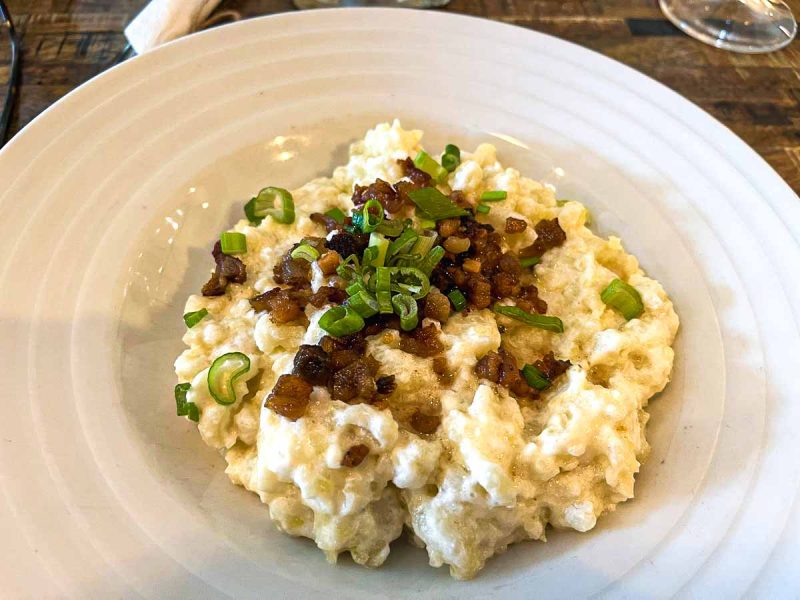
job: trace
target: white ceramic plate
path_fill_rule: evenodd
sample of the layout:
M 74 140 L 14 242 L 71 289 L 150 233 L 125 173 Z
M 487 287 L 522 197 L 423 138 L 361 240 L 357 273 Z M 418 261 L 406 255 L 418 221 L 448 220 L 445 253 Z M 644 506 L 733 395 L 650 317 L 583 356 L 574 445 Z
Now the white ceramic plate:
M 290 14 L 254 20 L 196 35 L 123 64 L 72 93 L 34 122 L 0 154 L 0 364 L 3 398 L 0 408 L 0 469 L 2 480 L 0 581 L 10 597 L 234 597 L 463 598 L 737 596 L 785 597 L 798 589 L 800 413 L 798 406 L 800 279 L 800 201 L 754 152 L 709 116 L 657 83 L 599 55 L 541 34 L 481 20 L 427 12 L 348 9 Z M 560 196 L 580 199 L 592 208 L 599 231 L 619 233 L 649 272 L 666 285 L 682 319 L 673 384 L 651 404 L 653 453 L 637 481 L 637 498 L 606 518 L 589 534 L 554 532 L 549 542 L 516 545 L 469 584 L 451 581 L 445 570 L 427 567 L 425 553 L 399 539 L 385 567 L 370 571 L 343 560 L 332 568 L 310 542 L 276 534 L 258 498 L 227 482 L 221 457 L 203 445 L 190 423 L 174 417 L 172 360 L 181 350 L 183 300 L 206 280 L 211 240 L 241 214 L 242 202 L 268 181 L 292 187 L 341 163 L 347 144 L 374 123 L 399 116 L 407 127 L 424 128 L 429 146 L 495 141 L 504 162 L 558 187 Z

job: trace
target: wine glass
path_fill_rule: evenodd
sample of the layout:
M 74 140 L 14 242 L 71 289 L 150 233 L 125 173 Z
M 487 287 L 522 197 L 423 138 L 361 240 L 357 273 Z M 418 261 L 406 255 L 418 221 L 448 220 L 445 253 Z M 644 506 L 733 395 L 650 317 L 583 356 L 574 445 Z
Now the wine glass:
M 796 35 L 797 23 L 788 6 L 781 0 L 659 0 L 662 11 L 675 25 L 691 36 L 711 45 L 736 52 L 749 53 L 771 52 L 789 44 Z

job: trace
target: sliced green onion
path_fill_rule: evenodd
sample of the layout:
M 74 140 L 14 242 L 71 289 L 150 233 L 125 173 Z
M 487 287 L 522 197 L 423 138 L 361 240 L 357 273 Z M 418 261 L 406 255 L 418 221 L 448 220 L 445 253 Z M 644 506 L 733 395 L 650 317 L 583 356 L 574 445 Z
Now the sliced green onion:
M 434 231 L 424 231 L 418 238 L 416 242 L 409 252 L 412 254 L 417 254 L 421 256 L 426 256 L 433 246 L 437 238 L 438 234 Z
M 441 162 L 442 166 L 445 170 L 449 172 L 453 172 L 458 166 L 460 162 L 459 157 L 453 154 L 449 153 L 445 153 L 442 157 Z
M 468 214 L 466 210 L 458 207 L 453 201 L 437 189 L 433 187 L 427 187 L 409 192 L 409 197 L 419 209 L 422 218 L 437 221 L 448 218 L 464 216 Z
M 223 232 L 220 237 L 221 249 L 223 253 L 229 255 L 247 253 L 247 240 L 244 234 L 237 232 Z
M 351 284 L 346 288 L 346 291 L 349 296 L 355 295 L 362 291 L 366 292 L 366 288 L 364 283 L 362 279 L 357 279 Z
M 494 308 L 494 312 L 514 319 L 522 322 L 528 325 L 556 333 L 563 333 L 564 329 L 563 322 L 558 317 L 529 313 L 515 306 L 504 306 L 495 304 Z
M 619 312 L 628 320 L 639 317 L 645 309 L 639 292 L 633 287 L 619 279 L 615 279 L 601 292 L 601 300 L 607 305 Z
M 194 404 L 189 402 L 186 397 L 188 392 L 191 388 L 191 383 L 181 383 L 176 385 L 174 389 L 174 393 L 176 404 L 176 410 L 177 416 L 189 416 L 189 406 Z
M 412 295 L 415 299 L 419 299 L 427 295 L 430 290 L 430 282 L 428 276 L 418 268 L 410 267 L 393 268 L 393 276 L 390 289 Z
M 237 401 L 234 385 L 239 378 L 250 370 L 250 360 L 248 356 L 240 352 L 231 352 L 222 355 L 215 359 L 208 372 L 208 388 L 211 395 L 218 404 L 225 405 L 230 405 Z
M 351 334 L 361 330 L 365 325 L 364 320 L 354 309 L 348 306 L 336 306 L 329 309 L 322 316 L 319 321 L 319 326 L 328 333 L 336 337 L 339 337 Z
M 382 314 L 390 314 L 394 312 L 391 299 L 391 293 L 388 291 L 384 292 L 377 292 L 376 297 L 379 307 L 379 312 Z
M 192 328 L 204 318 L 204 317 L 208 315 L 208 311 L 205 307 L 199 310 L 183 314 L 183 319 L 187 327 L 188 328 Z
M 572 200 L 566 199 L 558 199 L 560 200 L 556 200 L 556 202 L 557 206 L 562 207 L 566 204 Z
M 364 290 L 360 290 L 355 294 L 350 296 L 347 301 L 347 305 L 349 306 L 363 318 L 368 318 L 375 315 L 379 312 L 379 306 L 376 299 L 372 297 L 369 293 Z
M 447 170 L 440 165 L 428 154 L 424 151 L 420 150 L 418 153 L 413 162 L 416 167 L 431 176 L 437 183 L 441 183 L 445 181 L 448 174 Z
M 440 261 L 444 257 L 445 251 L 443 247 L 439 246 L 435 246 L 426 256 L 421 259 L 417 265 L 418 269 L 428 276 L 432 273 L 433 269 Z
M 270 216 L 277 222 L 284 224 L 292 224 L 295 219 L 295 209 L 292 195 L 286 190 L 282 188 L 272 187 L 266 187 L 261 190 L 256 197 L 253 198 L 245 205 L 244 210 L 248 220 L 255 224 L 259 224 L 266 216 Z M 280 200 L 280 206 L 276 209 L 275 204 L 276 199 Z
M 291 257 L 295 259 L 303 259 L 309 262 L 313 262 L 319 258 L 320 254 L 318 250 L 309 244 L 303 243 L 291 251 Z
M 373 260 L 377 260 L 379 252 L 379 249 L 376 247 L 367 247 L 364 251 L 362 257 L 362 264 L 365 268 L 373 265 Z
M 445 147 L 445 154 L 450 154 L 455 156 L 460 160 L 461 156 L 459 147 L 453 144 L 447 144 Z
M 453 305 L 455 311 L 459 312 L 465 308 L 467 304 L 467 301 L 463 293 L 459 289 L 455 289 L 450 291 L 447 295 Z
M 375 275 L 375 286 L 376 292 L 388 292 L 391 288 L 391 281 L 392 269 L 388 267 L 377 267 Z
M 187 402 L 187 416 L 190 420 L 195 422 L 199 422 L 200 413 L 197 405 L 191 402 Z
M 380 202 L 374 199 L 369 199 L 364 205 L 360 213 L 360 217 L 356 219 L 356 212 L 353 216 L 353 223 L 358 225 L 363 233 L 369 233 L 375 230 L 384 220 L 384 209 Z
M 520 259 L 520 265 L 524 268 L 532 267 L 541 262 L 541 257 L 537 256 Z
M 499 190 L 493 191 L 487 191 L 481 194 L 480 201 L 485 202 L 495 202 L 505 200 L 507 197 L 507 191 Z
M 405 222 L 398 220 L 389 220 L 387 219 L 378 225 L 375 231 L 382 234 L 392 237 L 397 237 L 402 233 L 405 227 Z
M 485 204 L 479 203 L 476 207 L 476 211 L 479 213 L 483 214 L 487 214 L 491 211 L 491 207 Z
M 334 207 L 323 213 L 327 216 L 333 219 L 338 223 L 343 223 L 346 217 L 345 213 L 338 207 Z
M 375 267 L 384 266 L 390 242 L 380 233 L 374 232 L 370 234 L 368 249 L 372 248 L 374 256 L 372 256 L 368 264 Z
M 336 273 L 346 281 L 349 281 L 360 275 L 361 269 L 358 258 L 354 253 L 346 258 L 337 266 Z
M 410 249 L 415 243 L 419 236 L 417 232 L 409 228 L 403 231 L 397 238 L 390 243 L 387 252 L 387 256 L 391 258 L 397 254 L 406 253 L 410 251 Z
M 527 364 L 522 368 L 522 373 L 528 384 L 530 386 L 538 390 L 543 390 L 549 387 L 551 383 L 537 367 Z
M 418 325 L 418 308 L 416 300 L 407 294 L 396 294 L 391 301 L 394 308 L 394 312 L 400 317 L 401 329 L 405 331 L 413 330 Z
M 418 226 L 421 230 L 435 229 L 436 225 L 435 221 L 430 219 L 426 219 L 422 218 L 424 219 L 419 219 Z

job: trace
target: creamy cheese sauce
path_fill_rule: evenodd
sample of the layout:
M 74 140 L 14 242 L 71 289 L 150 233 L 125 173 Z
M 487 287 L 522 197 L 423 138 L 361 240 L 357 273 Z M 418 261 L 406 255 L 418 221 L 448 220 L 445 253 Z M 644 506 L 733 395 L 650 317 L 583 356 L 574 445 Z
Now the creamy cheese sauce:
M 258 494 L 278 528 L 289 534 L 312 538 L 332 563 L 341 552 L 350 552 L 356 562 L 374 567 L 383 563 L 404 525 L 427 551 L 432 566 L 448 565 L 454 578 L 472 578 L 491 556 L 522 539 L 545 539 L 546 525 L 585 531 L 593 529 L 598 517 L 634 495 L 634 478 L 649 450 L 645 435 L 647 401 L 669 382 L 678 319 L 661 284 L 645 275 L 617 238 L 601 239 L 585 227 L 586 209 L 575 201 L 559 206 L 551 190 L 498 162 L 494 146 L 482 144 L 472 153 L 462 151 L 462 162 L 448 178 L 448 186 L 474 199 L 486 190 L 507 190 L 508 198 L 477 219 L 502 231 L 507 216 L 525 219 L 530 225 L 556 217 L 567 238 L 563 245 L 547 252 L 535 271 L 540 295 L 564 324 L 564 334 L 553 334 L 483 310 L 451 315 L 440 335 L 454 379 L 442 388 L 429 360 L 400 351 L 397 332 L 385 331 L 368 339 L 368 352 L 381 363 L 381 374 L 395 375 L 397 388 L 390 398 L 391 410 L 332 401 L 326 389 L 315 387 L 306 415 L 293 423 L 262 406 L 279 375 L 291 372 L 293 358 L 300 344 L 315 344 L 326 334 L 317 323 L 325 309 L 305 308 L 310 325 L 274 324 L 266 313 L 256 314 L 246 299 L 275 286 L 271 269 L 292 244 L 306 236 L 325 234 L 308 216 L 335 207 L 349 211 L 354 184 L 370 184 L 378 177 L 393 183 L 404 175 L 396 162 L 421 150 L 422 131 L 404 130 L 397 121 L 375 127 L 351 147 L 349 162 L 327 178 L 318 178 L 293 191 L 297 220 L 290 226 L 268 219 L 253 227 L 244 219 L 233 228 L 247 237 L 247 283 L 229 286 L 224 297 L 190 296 L 185 312 L 206 308 L 210 314 L 183 336 L 187 348 L 174 363 L 178 380 L 193 383 L 186 398 L 201 409 L 198 429 L 205 443 L 224 452 L 230 480 Z M 574 365 L 537 401 L 518 403 L 505 388 L 478 379 L 473 372 L 478 360 L 501 344 L 522 363 L 535 361 L 551 350 Z M 207 370 L 216 357 L 233 351 L 247 354 L 251 370 L 236 382 L 237 401 L 229 406 L 218 405 L 208 393 Z M 601 302 L 600 293 L 615 277 L 623 279 L 640 291 L 645 308 L 642 317 L 628 321 Z M 407 415 L 426 402 L 441 406 L 442 423 L 435 435 L 419 435 L 408 427 Z M 340 466 L 345 452 L 358 443 L 371 450 L 362 463 L 354 468 Z M 531 225 L 521 234 L 505 236 L 512 250 L 531 244 L 536 236 Z M 313 287 L 324 285 L 322 273 L 314 272 Z

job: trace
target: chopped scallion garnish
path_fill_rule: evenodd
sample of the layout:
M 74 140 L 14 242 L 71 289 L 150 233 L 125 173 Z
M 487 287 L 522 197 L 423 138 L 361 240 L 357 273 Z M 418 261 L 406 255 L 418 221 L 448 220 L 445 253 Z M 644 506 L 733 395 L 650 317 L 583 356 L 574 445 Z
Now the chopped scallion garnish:
M 520 265 L 524 268 L 528 268 L 540 263 L 542 258 L 538 256 L 534 256 L 532 257 L 524 258 L 520 259 Z
M 514 319 L 522 322 L 528 325 L 556 333 L 563 333 L 564 329 L 563 323 L 560 318 L 554 316 L 542 315 L 527 312 L 515 306 L 505 306 L 496 304 L 494 307 L 494 312 Z
M 376 299 L 364 290 L 360 290 L 355 294 L 350 296 L 347 301 L 347 305 L 349 306 L 363 318 L 368 318 L 375 315 L 379 312 L 379 307 Z
M 442 193 L 438 189 L 431 187 L 427 187 L 409 192 L 409 197 L 419 209 L 422 218 L 437 221 L 453 217 L 458 217 L 468 215 L 467 211 L 459 207 L 449 198 Z
M 207 381 L 210 394 L 219 405 L 231 405 L 237 400 L 234 386 L 239 378 L 250 370 L 250 360 L 248 356 L 240 352 L 231 352 L 222 355 L 215 359 L 208 371 Z
M 493 191 L 487 191 L 481 194 L 480 199 L 481 202 L 495 202 L 505 200 L 507 197 L 507 192 L 502 190 L 497 190 Z
M 208 310 L 205 308 L 199 309 L 201 310 L 186 313 L 183 315 L 183 319 L 187 328 L 192 328 L 204 318 L 208 314 Z
M 434 268 L 444 256 L 445 252 L 444 248 L 440 246 L 434 246 L 427 255 L 420 260 L 417 266 L 419 270 L 423 272 L 426 276 L 430 276 Z
M 391 290 L 412 295 L 414 298 L 419 299 L 427 295 L 430 290 L 430 282 L 428 276 L 424 272 L 417 268 L 409 267 L 392 268 Z
M 375 275 L 375 292 L 389 292 L 391 289 L 391 276 L 392 270 L 388 267 L 377 267 Z
M 282 188 L 272 187 L 268 187 L 261 190 L 257 196 L 253 198 L 245 205 L 244 210 L 248 220 L 255 224 L 259 224 L 266 216 L 270 216 L 276 221 L 283 224 L 290 224 L 294 222 L 295 218 L 295 209 L 292 195 L 286 190 Z M 276 208 L 275 203 L 276 198 L 280 202 L 280 206 Z
M 447 295 L 453 305 L 455 311 L 459 312 L 465 308 L 467 304 L 467 301 L 463 293 L 458 289 L 454 289 L 447 294 Z
M 385 220 L 378 225 L 375 231 L 382 234 L 392 237 L 400 236 L 405 227 L 405 222 L 398 220 Z
M 364 261 L 364 266 L 373 266 L 377 267 L 384 266 L 390 242 L 381 234 L 373 231 L 370 235 L 368 250 L 372 247 L 372 255 L 369 262 Z
M 530 386 L 538 390 L 543 390 L 549 387 L 551 383 L 537 367 L 527 364 L 522 368 L 522 373 L 528 384 Z
M 455 154 L 445 153 L 442 157 L 441 162 L 443 168 L 450 172 L 454 171 L 458 166 L 460 162 L 459 158 Z
M 223 253 L 229 255 L 247 253 L 247 240 L 245 234 L 238 232 L 223 232 L 220 237 L 221 249 Z
M 447 144 L 445 147 L 445 154 L 450 154 L 456 156 L 460 161 L 460 151 L 459 147 L 453 144 Z
M 344 223 L 346 216 L 344 212 L 340 209 L 338 207 L 334 207 L 325 212 L 325 215 L 333 219 L 338 223 Z
M 384 211 L 383 207 L 379 201 L 374 199 L 369 199 L 364 205 L 360 212 L 361 216 L 358 220 L 359 228 L 365 233 L 370 233 L 376 229 L 384 220 Z M 353 222 L 356 223 L 355 217 Z
M 487 214 L 491 211 L 491 207 L 485 204 L 479 203 L 476 207 L 476 211 L 479 213 L 483 214 Z
M 195 422 L 199 422 L 199 409 L 194 403 L 187 400 L 187 394 L 191 387 L 191 383 L 181 383 L 176 385 L 174 391 L 177 416 L 185 416 Z
M 424 151 L 420 150 L 414 160 L 414 165 L 419 169 L 431 176 L 437 183 L 443 183 L 446 179 L 448 174 L 447 170 L 440 165 L 428 154 Z
M 436 225 L 435 221 L 431 219 L 426 219 L 422 218 L 424 219 L 419 219 L 418 227 L 422 230 L 431 229 L 435 229 Z
M 351 334 L 361 330 L 365 326 L 364 319 L 354 309 L 348 306 L 336 306 L 329 309 L 322 316 L 319 321 L 319 326 L 328 333 L 336 337 L 339 337 Z
M 412 254 L 416 254 L 420 256 L 426 256 L 433 246 L 437 238 L 437 233 L 434 231 L 425 231 L 418 237 L 416 242 L 409 252 Z
M 413 330 L 418 325 L 418 308 L 416 300 L 408 294 L 396 294 L 391 300 L 395 313 L 400 317 L 401 329 L 405 331 Z
M 607 305 L 619 312 L 628 320 L 639 317 L 645 309 L 639 292 L 633 287 L 619 279 L 615 279 L 601 292 L 601 300 Z
M 390 244 L 387 251 L 387 256 L 390 258 L 398 254 L 403 254 L 408 253 L 415 243 L 419 236 L 417 232 L 412 229 L 406 229 L 394 240 Z
M 295 259 L 303 259 L 309 262 L 313 262 L 319 258 L 320 254 L 318 250 L 312 246 L 306 243 L 301 243 L 298 247 L 291 251 L 291 257 Z

